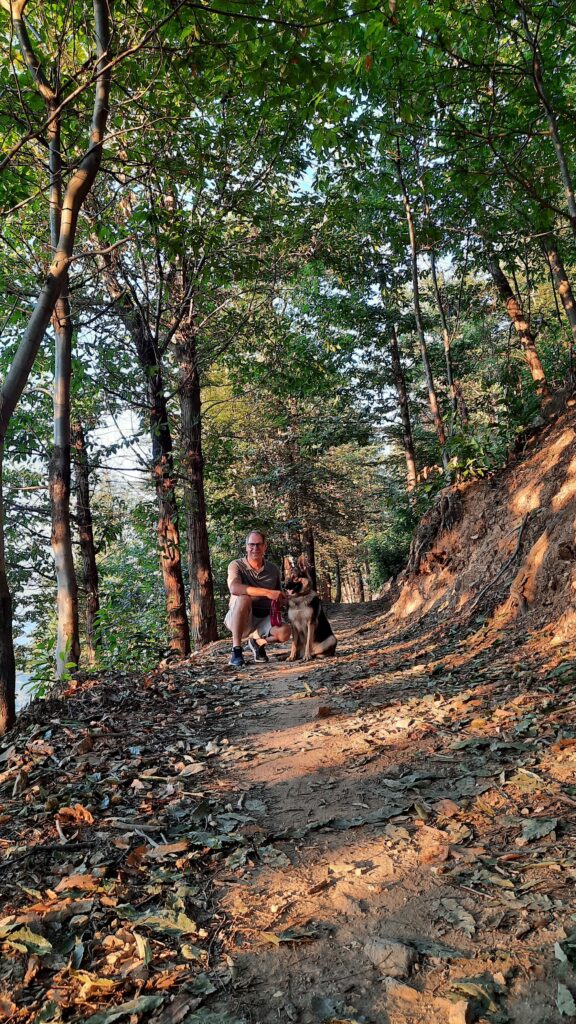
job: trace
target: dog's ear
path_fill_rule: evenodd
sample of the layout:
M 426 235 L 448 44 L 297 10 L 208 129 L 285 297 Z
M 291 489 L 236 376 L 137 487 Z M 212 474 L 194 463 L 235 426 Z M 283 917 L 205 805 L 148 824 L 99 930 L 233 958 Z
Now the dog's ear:
M 307 558 L 303 553 L 298 558 L 297 562 L 299 570 L 303 575 L 307 575 L 309 571 L 309 564 Z

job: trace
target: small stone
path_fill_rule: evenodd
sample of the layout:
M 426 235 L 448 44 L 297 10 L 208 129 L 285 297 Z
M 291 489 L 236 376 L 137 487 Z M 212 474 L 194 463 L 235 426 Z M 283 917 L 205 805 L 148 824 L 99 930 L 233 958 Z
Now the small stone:
M 364 948 L 365 953 L 369 960 L 389 978 L 404 978 L 409 975 L 417 959 L 416 950 L 398 941 L 380 938 L 374 938 L 367 943 Z

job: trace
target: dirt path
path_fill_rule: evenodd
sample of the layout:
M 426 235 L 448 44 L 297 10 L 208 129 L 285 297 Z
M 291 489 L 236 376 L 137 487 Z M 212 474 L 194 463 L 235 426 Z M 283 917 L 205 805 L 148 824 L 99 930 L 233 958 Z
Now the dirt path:
M 271 1024 L 275 1022 L 355 1022 L 369 1024 L 468 1024 L 473 1021 L 557 1024 L 574 1016 L 575 913 L 576 731 L 574 726 L 576 663 L 556 652 L 547 660 L 528 637 L 491 635 L 481 623 L 471 630 L 458 624 L 395 633 L 381 604 L 337 608 L 331 616 L 339 641 L 337 658 L 291 665 L 278 650 L 266 666 L 250 664 L 240 673 L 227 667 L 228 645 L 141 679 L 136 676 L 85 677 L 61 700 L 34 706 L 21 720 L 19 732 L 0 753 L 0 883 L 6 916 L 0 922 L 0 1018 L 30 1024 L 63 1020 L 104 1024 L 123 1017 L 166 1024 Z
M 267 667 L 249 666 L 247 685 L 243 676 L 226 685 L 243 684 L 244 699 L 236 712 L 223 712 L 227 747 L 227 778 L 233 778 L 236 805 L 254 815 L 254 856 L 214 877 L 226 915 L 225 944 L 238 972 L 236 985 L 221 1005 L 235 1017 L 255 1022 L 341 1020 L 385 1022 L 463 1022 L 480 1019 L 538 1024 L 560 1020 L 553 946 L 571 931 L 576 860 L 573 842 L 576 802 L 562 786 L 573 781 L 575 741 L 560 739 L 575 707 L 567 676 L 548 676 L 535 651 L 511 648 L 499 656 L 483 633 L 385 637 L 385 617 L 376 605 L 340 609 L 332 618 L 340 638 L 338 658 L 321 663 L 286 665 L 274 657 Z

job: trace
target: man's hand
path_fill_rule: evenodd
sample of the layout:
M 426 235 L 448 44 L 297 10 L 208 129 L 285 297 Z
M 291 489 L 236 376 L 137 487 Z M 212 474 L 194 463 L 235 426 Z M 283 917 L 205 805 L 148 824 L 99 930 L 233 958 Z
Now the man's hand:
M 286 603 L 286 596 L 283 591 L 279 590 L 267 590 L 263 592 L 270 600 L 275 601 L 281 604 Z

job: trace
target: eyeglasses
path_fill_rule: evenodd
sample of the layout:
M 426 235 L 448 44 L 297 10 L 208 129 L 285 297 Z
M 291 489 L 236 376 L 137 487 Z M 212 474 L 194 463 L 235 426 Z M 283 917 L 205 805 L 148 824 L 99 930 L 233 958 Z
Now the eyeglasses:
M 253 547 L 258 548 L 264 546 L 264 542 L 259 542 L 257 543 L 247 543 L 246 547 Z

